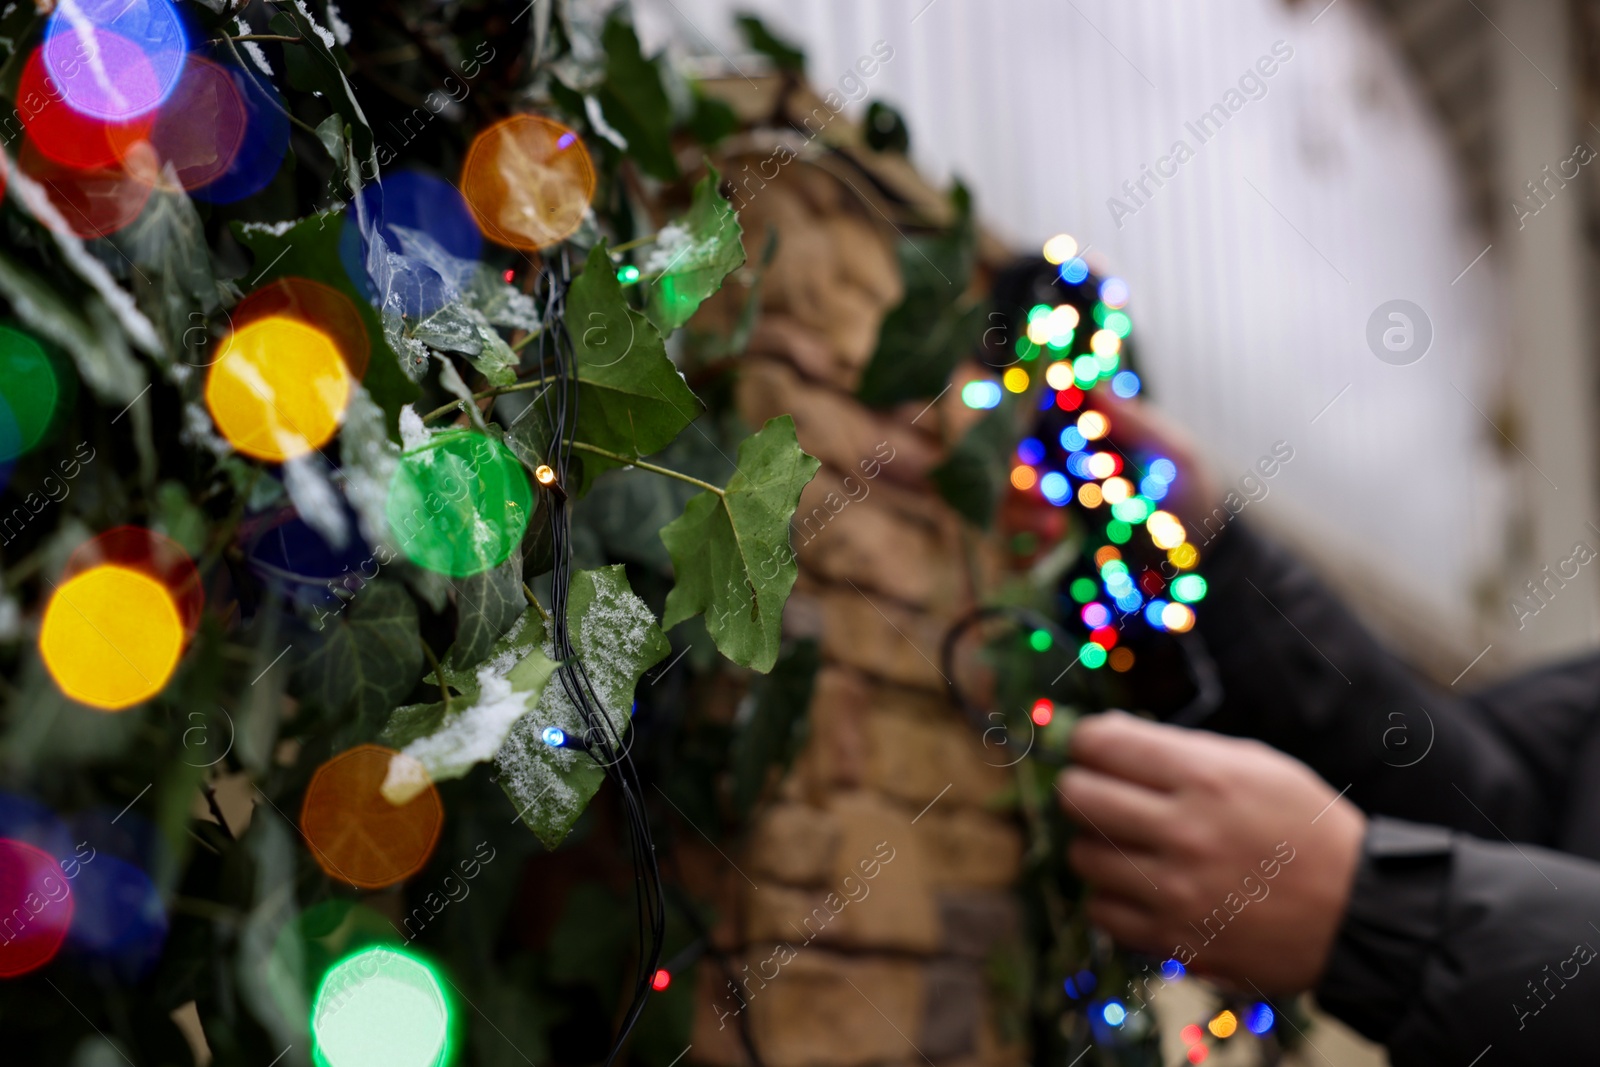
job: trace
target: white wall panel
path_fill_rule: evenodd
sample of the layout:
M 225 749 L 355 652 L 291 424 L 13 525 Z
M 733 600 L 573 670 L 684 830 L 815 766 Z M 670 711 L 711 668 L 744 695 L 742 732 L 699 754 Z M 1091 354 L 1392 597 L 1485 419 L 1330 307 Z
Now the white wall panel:
M 1240 473 L 1280 438 L 1297 451 L 1260 510 L 1315 524 L 1331 544 L 1370 559 L 1382 578 L 1464 619 L 1474 577 L 1497 564 L 1505 522 L 1505 480 L 1533 473 L 1501 466 L 1486 441 L 1494 432 L 1472 404 L 1491 412 L 1499 382 L 1494 254 L 1454 281 L 1488 242 L 1468 221 L 1446 146 L 1392 50 L 1357 0 L 1336 3 L 1313 22 L 1321 3 L 1290 6 L 1279 0 L 878 0 L 635 0 L 646 45 L 710 54 L 704 34 L 737 58 L 733 12 L 749 9 L 806 47 L 811 80 L 828 87 L 880 38 L 894 47 L 895 57 L 870 82 L 870 92 L 906 113 L 918 166 L 941 183 L 958 174 L 973 187 L 983 219 L 1021 249 L 1065 229 L 1130 282 L 1136 333 L 1155 397 L 1196 430 L 1228 472 Z M 1385 365 L 1369 351 L 1363 334 L 1371 311 L 1394 297 L 1423 306 L 1435 328 L 1432 351 L 1411 367 Z M 1278 40 L 1294 49 L 1259 100 L 1250 101 L 1202 146 L 1185 125 L 1218 100 Z M 1119 227 L 1106 203 L 1181 138 L 1197 155 Z

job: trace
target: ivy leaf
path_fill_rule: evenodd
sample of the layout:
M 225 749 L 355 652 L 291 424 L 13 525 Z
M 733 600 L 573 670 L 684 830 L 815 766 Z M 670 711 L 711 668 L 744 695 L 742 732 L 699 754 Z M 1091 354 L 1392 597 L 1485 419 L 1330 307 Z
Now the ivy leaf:
M 652 454 L 667 446 L 700 412 L 699 402 L 667 355 L 661 336 L 647 318 L 627 305 L 603 242 L 591 251 L 583 274 L 570 286 L 566 317 L 572 336 L 579 387 L 578 419 L 574 439 L 632 459 Z M 621 461 L 585 452 L 582 492 L 600 471 L 623 465 Z M 537 421 L 530 419 L 525 434 L 549 433 Z
M 705 612 L 707 628 L 724 657 L 763 673 L 771 669 L 779 652 L 781 613 L 799 571 L 789 543 L 790 524 L 802 491 L 821 464 L 798 446 L 792 417 L 785 415 L 769 420 L 762 429 L 739 446 L 736 472 L 721 495 L 707 490 L 690 500 L 682 515 L 660 531 L 672 560 L 677 580 L 666 601 L 664 626 L 670 628 L 690 617 Z
M 223 302 L 210 252 L 205 242 L 204 227 L 192 202 L 173 178 L 174 190 L 154 192 L 137 219 L 111 239 L 135 269 L 129 282 L 142 309 L 174 353 L 184 350 L 184 334 L 200 320 L 193 317 L 196 312 L 205 315 L 213 314 Z
M 731 745 L 732 805 L 741 816 L 748 817 L 760 797 L 774 766 L 784 770 L 792 763 L 804 742 L 807 715 L 820 660 L 819 645 L 813 638 L 794 642 L 784 650 L 769 674 L 756 680 L 749 695 L 750 712 Z
M 744 14 L 737 17 L 736 22 L 750 47 L 755 51 L 768 57 L 780 71 L 803 73 L 805 65 L 805 54 L 796 46 L 774 35 L 760 18 L 750 14 Z
M 416 606 L 400 586 L 376 580 L 361 590 L 348 607 L 323 633 L 320 641 L 297 669 L 298 694 L 336 715 L 348 708 L 363 719 L 376 720 L 395 706 L 411 689 L 422 673 L 423 663 Z
M 676 180 L 679 173 L 670 138 L 672 124 L 671 109 L 658 67 L 642 55 L 637 35 L 627 22 L 614 17 L 607 21 L 600 39 L 606 56 L 606 75 L 597 95 L 606 122 L 627 140 L 629 155 L 646 174 L 664 181 Z
M 247 275 L 249 286 L 258 287 L 283 277 L 302 277 L 331 287 L 350 299 L 360 316 L 373 350 L 363 385 L 385 414 L 387 427 L 396 426 L 400 408 L 420 397 L 420 389 L 403 373 L 396 351 L 386 342 L 381 318 L 363 293 L 357 289 L 342 266 L 339 251 L 339 236 L 345 221 L 343 213 L 328 212 L 304 218 L 278 233 L 275 228 L 232 223 L 234 236 L 255 256 L 255 274 Z
M 883 408 L 908 400 L 935 396 L 944 388 L 954 367 L 978 346 L 985 320 L 984 305 L 965 303 L 962 298 L 969 285 L 976 262 L 976 232 L 971 209 L 971 197 L 959 182 L 953 195 L 957 216 L 951 230 L 934 238 L 906 237 L 899 243 L 898 256 L 906 291 L 902 302 L 884 317 L 874 355 L 864 371 L 856 393 L 869 406 Z
M 455 643 L 448 657 L 454 667 L 463 668 L 479 663 L 528 607 L 522 589 L 522 552 L 513 552 L 507 560 L 497 567 L 468 577 L 456 583 L 458 623 Z
M 671 646 L 648 606 L 632 592 L 621 564 L 574 574 L 569 588 L 568 619 L 574 650 L 583 663 L 612 729 L 627 742 L 635 689 L 643 672 L 667 656 Z M 603 782 L 605 771 L 588 753 L 572 748 L 551 748 L 540 737 L 546 726 L 557 726 L 571 736 L 584 737 L 584 724 L 561 684 L 546 685 L 534 712 L 516 723 L 496 758 L 501 784 L 523 820 L 549 849 L 559 845 Z
M 116 329 L 96 329 L 92 323 L 96 318 L 103 322 L 109 315 L 90 316 L 87 320 L 80 310 L 93 311 L 100 301 L 95 296 L 83 296 L 77 309 L 55 289 L 44 283 L 37 271 L 24 266 L 0 250 L 0 292 L 23 323 L 70 354 L 80 376 L 98 397 L 119 406 L 133 402 L 147 381 L 143 367 L 131 353 L 123 333 Z
M 719 191 L 720 173 L 708 165 L 708 174 L 695 186 L 691 207 L 684 217 L 661 228 L 652 251 L 641 268 L 645 275 L 654 277 L 649 296 L 649 317 L 665 337 L 681 326 L 694 314 L 702 302 L 718 290 L 726 276 L 746 261 L 737 214 Z
M 929 472 L 929 476 L 945 500 L 962 516 L 981 528 L 987 529 L 992 523 L 1009 477 L 1010 457 L 1018 439 L 1014 401 L 1008 396 L 1006 401 L 986 414 L 951 451 L 945 462 Z
M 521 623 L 483 664 L 479 665 L 460 702 L 453 700 L 448 710 L 442 702 L 424 706 L 411 705 L 394 710 L 383 736 L 386 742 L 402 747 L 401 752 L 416 762 L 392 761 L 382 789 L 391 803 L 404 804 L 424 789 L 428 783 L 464 777 L 473 766 L 494 759 L 514 726 L 539 700 L 558 665 L 540 647 L 546 644 L 545 629 L 537 617 L 525 612 Z
M 410 331 L 411 338 L 438 350 L 463 354 L 492 386 L 502 387 L 515 383 L 518 357 L 485 316 L 475 308 L 459 302 L 447 304 L 416 322 Z

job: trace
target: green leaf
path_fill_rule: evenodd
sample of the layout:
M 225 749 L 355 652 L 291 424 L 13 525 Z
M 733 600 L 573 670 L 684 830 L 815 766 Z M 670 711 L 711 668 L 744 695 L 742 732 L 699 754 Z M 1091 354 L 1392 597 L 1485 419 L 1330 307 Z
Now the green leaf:
M 670 103 L 662 83 L 661 73 L 654 62 L 643 57 L 637 37 L 632 27 L 620 18 L 613 17 L 606 22 L 601 41 L 607 58 L 605 79 L 597 94 L 605 120 L 628 141 L 628 154 L 646 174 L 664 181 L 674 181 L 679 175 L 670 137 L 672 124 Z
M 987 529 L 992 523 L 1009 477 L 1010 456 L 1020 436 L 1016 426 L 1015 401 L 1008 395 L 1006 401 L 986 414 L 951 451 L 945 462 L 930 471 L 929 476 L 945 500 L 962 516 L 981 528 Z
M 489 653 L 492 647 L 527 609 L 528 605 L 522 590 L 522 554 L 514 551 L 507 560 L 497 567 L 470 576 L 456 583 L 458 624 L 455 643 L 448 657 L 453 667 L 464 668 L 477 664 Z
M 708 173 L 695 187 L 690 209 L 682 218 L 664 226 L 641 269 L 646 276 L 653 276 L 649 297 L 649 317 L 663 335 L 668 335 L 688 321 L 703 301 L 716 292 L 727 275 L 744 263 L 745 257 L 737 215 L 730 203 L 719 194 L 720 174 L 708 164 Z
M 207 538 L 207 517 L 190 499 L 189 491 L 180 483 L 166 480 L 157 488 L 154 529 L 175 541 L 192 557 L 201 557 Z
M 769 674 L 756 680 L 749 695 L 752 710 L 733 741 L 731 755 L 733 809 L 748 818 L 769 779 L 771 768 L 788 769 L 805 741 L 808 711 L 820 660 L 819 645 L 814 639 L 804 639 L 787 646 Z
M 643 672 L 669 654 L 670 644 L 647 605 L 632 592 L 621 564 L 573 574 L 570 586 L 568 618 L 575 653 L 582 662 L 613 731 L 627 742 L 636 685 Z M 518 721 L 495 760 L 502 786 L 522 818 L 549 849 L 560 844 L 604 780 L 604 770 L 589 754 L 573 748 L 550 748 L 540 737 L 546 726 L 557 726 L 570 736 L 582 738 L 586 731 L 580 716 L 561 684 L 546 686 L 534 712 Z
M 771 669 L 778 654 L 782 610 L 799 571 L 789 543 L 790 525 L 801 492 L 821 464 L 798 447 L 792 417 L 785 415 L 769 420 L 761 430 L 740 445 L 736 471 L 722 496 L 707 490 L 691 500 L 680 517 L 660 531 L 676 572 L 676 585 L 667 597 L 664 624 L 668 629 L 694 615 L 705 613 L 707 627 L 720 651 L 733 662 L 764 672 Z
M 986 308 L 980 303 L 964 302 L 962 298 L 968 288 L 976 261 L 976 230 L 972 219 L 970 196 L 958 182 L 953 197 L 958 215 L 951 230 L 934 238 L 914 237 L 902 239 L 897 250 L 906 292 L 902 302 L 888 313 L 883 321 L 874 355 L 863 372 L 856 394 L 868 406 L 884 408 L 909 400 L 935 396 L 943 390 L 955 366 L 975 350 L 982 335 Z
M 105 320 L 105 315 L 85 317 L 82 312 L 91 311 L 100 304 L 99 298 L 91 295 L 76 296 L 77 308 L 55 289 L 45 283 L 37 271 L 21 264 L 0 250 L 0 291 L 19 319 L 32 330 L 70 354 L 81 378 L 100 399 L 119 405 L 131 403 L 145 387 L 146 371 L 131 353 L 124 335 L 117 329 L 98 330 L 90 323 L 95 319 Z
M 495 759 L 516 723 L 535 706 L 557 666 L 541 648 L 546 642 L 544 625 L 532 613 L 524 613 L 522 622 L 475 671 L 469 684 L 456 675 L 463 696 L 450 704 L 412 705 L 396 709 L 384 731 L 385 742 L 396 745 L 417 763 L 393 762 L 382 789 L 392 803 L 403 804 L 425 788 L 428 782 L 461 778 L 475 765 Z M 414 773 L 419 766 L 427 775 Z
M 447 304 L 414 323 L 409 332 L 411 338 L 435 349 L 463 354 L 492 386 L 501 387 L 515 383 L 518 357 L 490 322 L 480 311 L 463 303 L 456 302 Z
M 573 341 L 579 386 L 578 418 L 574 439 L 632 459 L 650 455 L 667 446 L 699 413 L 701 405 L 667 355 L 662 338 L 647 318 L 627 305 L 604 243 L 591 250 L 584 272 L 569 288 L 566 319 Z M 519 454 L 528 457 L 531 437 L 533 455 L 548 449 L 548 431 L 536 415 L 521 422 L 510 435 L 524 445 Z M 592 453 L 583 453 L 583 482 L 578 491 L 583 492 L 598 473 L 624 464 Z
M 771 59 L 779 70 L 796 73 L 804 73 L 805 59 L 803 51 L 791 43 L 776 36 L 769 30 L 761 19 L 751 14 L 740 14 L 736 21 L 748 44 L 753 50 Z
M 730 105 L 695 89 L 693 100 L 694 108 L 686 124 L 690 133 L 701 145 L 712 146 L 738 130 L 741 124 L 737 114 Z
M 255 256 L 255 265 L 246 276 L 251 287 L 258 287 L 284 277 L 302 277 L 331 287 L 350 299 L 361 317 L 372 350 L 363 384 L 384 413 L 389 430 L 397 425 L 399 409 L 420 397 L 420 389 L 402 372 L 398 355 L 385 339 L 382 322 L 375 308 L 350 280 L 340 261 L 339 236 L 346 219 L 342 213 L 327 212 L 300 220 L 280 234 L 266 227 L 232 223 L 233 235 Z
M 181 189 L 155 192 L 135 221 L 111 239 L 135 269 L 129 281 L 138 303 L 172 352 L 183 352 L 185 332 L 221 307 L 225 295 L 219 286 L 201 220 L 188 196 Z
M 422 673 L 423 659 L 416 606 L 402 587 L 379 580 L 368 584 L 357 594 L 348 607 L 320 634 L 318 643 L 296 670 L 298 694 L 336 715 L 349 708 L 360 718 L 377 721 L 411 690 Z

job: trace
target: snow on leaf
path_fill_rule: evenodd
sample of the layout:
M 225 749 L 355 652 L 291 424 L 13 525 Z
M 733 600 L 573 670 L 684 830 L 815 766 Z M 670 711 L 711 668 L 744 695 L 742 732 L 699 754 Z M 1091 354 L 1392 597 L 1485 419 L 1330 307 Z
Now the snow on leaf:
M 401 753 L 412 760 L 392 762 L 383 787 L 384 795 L 394 804 L 403 804 L 420 792 L 428 782 L 463 777 L 474 765 L 492 760 L 506 741 L 508 733 L 541 696 L 557 666 L 540 646 L 546 644 L 543 625 L 527 612 L 493 655 L 477 667 L 468 693 L 463 696 L 464 709 L 445 712 L 442 703 L 396 709 L 384 736 L 391 743 L 405 742 Z
M 627 742 L 636 685 L 644 671 L 667 656 L 670 646 L 647 605 L 631 591 L 621 564 L 573 575 L 567 612 L 575 647 L 613 731 Z M 533 714 L 523 717 L 511 731 L 495 760 L 502 785 L 524 821 L 548 848 L 557 847 L 604 780 L 604 771 L 588 753 L 570 748 L 550 748 L 540 737 L 545 727 L 555 725 L 571 736 L 584 737 L 585 726 L 561 683 L 546 686 Z
M 746 261 L 737 214 L 719 192 L 720 174 L 709 165 L 707 175 L 695 186 L 691 207 L 683 218 L 663 227 L 651 252 L 640 269 L 645 275 L 654 277 L 649 300 L 650 317 L 662 334 L 669 334 L 689 320 L 701 303 L 720 288 L 725 277 Z
M 335 549 L 343 549 L 349 542 L 351 533 L 343 506 L 324 468 L 325 462 L 319 454 L 291 458 L 282 466 L 284 485 L 302 520 Z
M 386 433 L 384 414 L 364 388 L 358 383 L 353 386 L 340 437 L 341 479 L 346 497 L 358 520 L 363 540 L 374 547 L 392 545 L 386 509 L 389 485 L 398 462 L 399 451 Z M 401 427 L 405 430 L 407 413 L 421 425 L 411 404 L 402 408 Z

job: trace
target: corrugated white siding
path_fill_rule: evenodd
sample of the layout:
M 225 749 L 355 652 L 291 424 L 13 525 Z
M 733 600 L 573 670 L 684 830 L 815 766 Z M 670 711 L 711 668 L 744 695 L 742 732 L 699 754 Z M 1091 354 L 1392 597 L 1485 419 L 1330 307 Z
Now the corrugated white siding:
M 1134 326 L 1156 398 L 1191 426 L 1236 476 L 1281 438 L 1296 452 L 1260 508 L 1314 527 L 1334 546 L 1371 560 L 1379 577 L 1465 620 L 1472 581 L 1497 561 L 1506 523 L 1508 480 L 1537 475 L 1496 461 L 1484 412 L 1494 413 L 1500 349 L 1493 254 L 1456 280 L 1487 244 L 1459 201 L 1447 148 L 1390 46 L 1356 0 L 1337 2 L 1313 23 L 1321 1 L 1290 7 L 1281 0 L 933 0 L 635 0 L 646 45 L 715 55 L 706 38 L 736 61 L 742 50 L 731 22 L 736 11 L 751 10 L 806 47 L 810 79 L 831 88 L 881 39 L 894 49 L 893 59 L 870 79 L 868 92 L 905 112 L 918 165 L 938 181 L 958 174 L 973 187 L 983 219 L 1023 248 L 1065 229 L 1131 285 Z M 1433 349 L 1414 366 L 1395 367 L 1376 360 L 1364 338 L 1370 312 L 1393 297 L 1415 301 L 1433 320 Z M 1188 127 L 1281 40 L 1293 57 L 1204 145 Z M 1133 215 L 1114 222 L 1107 199 L 1134 204 L 1121 187 L 1183 139 L 1196 154 Z

